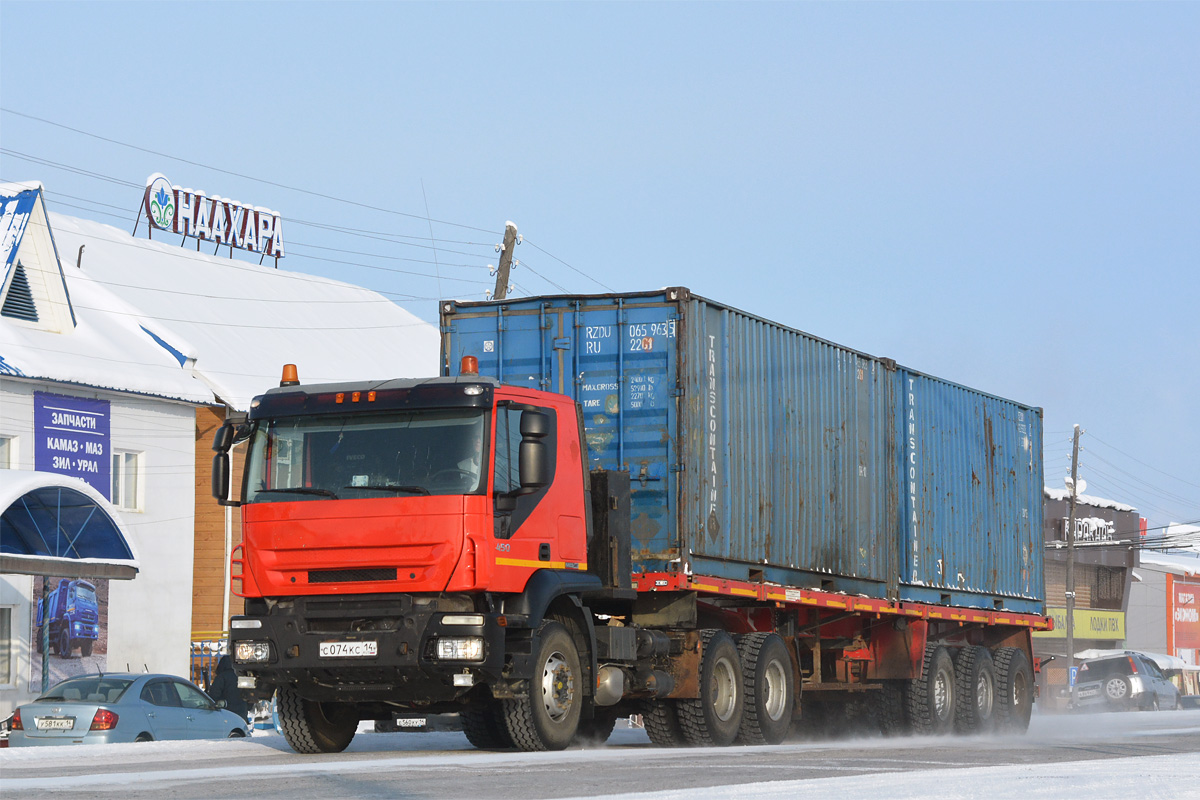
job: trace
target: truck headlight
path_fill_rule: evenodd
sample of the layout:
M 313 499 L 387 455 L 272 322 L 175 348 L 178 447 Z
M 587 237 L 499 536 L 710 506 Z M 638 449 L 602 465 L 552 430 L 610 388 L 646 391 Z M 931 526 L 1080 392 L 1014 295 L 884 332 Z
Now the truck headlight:
M 438 659 L 465 661 L 483 661 L 483 637 L 439 637 L 437 641 L 436 651 Z
M 236 643 L 234 650 L 234 656 L 236 661 L 241 663 L 268 662 L 270 659 L 270 644 L 266 642 L 245 641 Z

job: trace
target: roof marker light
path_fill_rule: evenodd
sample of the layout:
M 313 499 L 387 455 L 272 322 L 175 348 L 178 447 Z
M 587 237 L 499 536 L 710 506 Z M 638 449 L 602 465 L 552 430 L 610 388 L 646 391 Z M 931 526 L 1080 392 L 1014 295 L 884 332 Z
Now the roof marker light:
M 280 387 L 297 385 L 299 384 L 297 368 L 295 364 L 285 364 L 283 367 Z
M 345 394 L 341 392 L 335 394 L 335 403 L 340 404 L 344 403 L 345 398 Z
M 367 397 L 368 402 L 375 402 L 377 394 L 376 391 L 369 391 Z
M 360 402 L 361 396 L 361 392 L 357 391 L 352 393 L 352 402 L 356 403 Z

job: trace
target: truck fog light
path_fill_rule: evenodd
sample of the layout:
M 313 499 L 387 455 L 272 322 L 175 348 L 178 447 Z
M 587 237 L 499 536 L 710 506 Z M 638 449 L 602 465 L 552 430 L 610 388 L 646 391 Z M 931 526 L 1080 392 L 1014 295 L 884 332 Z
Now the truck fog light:
M 257 642 L 248 641 L 236 643 L 235 650 L 235 660 L 242 663 L 259 662 L 266 662 L 270 660 L 270 645 L 266 642 Z
M 445 660 L 476 661 L 483 661 L 483 637 L 442 637 L 437 640 L 437 658 Z
M 470 687 L 474 685 L 474 676 L 469 673 L 459 673 L 453 675 L 453 685 L 457 687 Z
M 479 626 L 484 624 L 484 618 L 482 614 L 467 614 L 451 615 L 447 614 L 441 618 L 442 625 L 453 625 L 458 626 L 462 625 L 469 626 Z
M 255 619 L 239 619 L 235 618 L 231 620 L 230 627 L 233 629 L 258 629 L 262 627 L 262 623 L 261 620 Z

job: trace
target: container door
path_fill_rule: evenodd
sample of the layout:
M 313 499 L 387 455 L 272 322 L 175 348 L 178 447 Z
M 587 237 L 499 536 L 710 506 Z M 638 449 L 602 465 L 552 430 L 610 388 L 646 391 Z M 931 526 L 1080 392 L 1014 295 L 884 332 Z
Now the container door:
M 676 540 L 678 460 L 677 381 L 678 368 L 677 307 L 655 298 L 596 298 L 557 310 L 556 327 L 546 334 L 567 347 L 564 357 L 552 361 L 552 386 L 577 400 L 583 411 L 589 467 L 629 472 L 631 482 L 632 562 L 650 571 L 665 569 L 666 563 L 680 557 Z

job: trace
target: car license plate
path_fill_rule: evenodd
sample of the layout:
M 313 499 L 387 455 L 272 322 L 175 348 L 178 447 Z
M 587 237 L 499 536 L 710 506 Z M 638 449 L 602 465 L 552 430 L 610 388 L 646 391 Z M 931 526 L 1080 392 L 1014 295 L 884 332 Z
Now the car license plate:
M 75 722 L 75 718 L 71 717 L 64 718 L 36 718 L 36 730 L 52 731 L 55 730 L 69 730 L 73 729 Z
M 366 641 L 337 641 L 321 642 L 319 648 L 319 654 L 321 658 L 332 657 L 373 657 L 377 655 L 377 642 L 373 640 Z
M 1098 688 L 1092 687 L 1078 690 L 1078 697 L 1082 699 L 1094 696 L 1098 694 L 1099 690 Z

